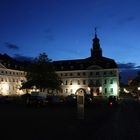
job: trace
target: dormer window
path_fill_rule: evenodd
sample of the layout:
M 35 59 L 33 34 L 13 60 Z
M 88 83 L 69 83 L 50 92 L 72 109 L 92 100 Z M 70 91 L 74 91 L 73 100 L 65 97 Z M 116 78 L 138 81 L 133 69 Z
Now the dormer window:
M 83 64 L 80 64 L 80 68 L 83 69 Z
M 71 66 L 70 65 L 70 69 L 73 69 L 75 67 Z

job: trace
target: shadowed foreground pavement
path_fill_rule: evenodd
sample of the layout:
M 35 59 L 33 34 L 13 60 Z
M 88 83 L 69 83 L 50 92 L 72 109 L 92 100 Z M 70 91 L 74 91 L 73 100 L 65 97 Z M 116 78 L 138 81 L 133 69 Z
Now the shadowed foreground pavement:
M 25 105 L 21 104 L 18 105 L 9 103 L 10 104 L 0 104 L 0 121 L 1 119 L 0 128 L 0 140 L 39 140 L 68 139 L 77 139 L 82 140 L 82 139 L 105 140 L 126 140 L 124 139 L 131 140 L 140 140 L 140 103 L 133 100 L 123 100 L 118 107 L 114 108 L 109 107 L 105 104 L 101 103 L 94 105 L 85 108 L 85 120 L 78 120 L 77 117 L 76 107 L 66 106 L 52 106 L 39 108 L 33 107 L 26 107 Z

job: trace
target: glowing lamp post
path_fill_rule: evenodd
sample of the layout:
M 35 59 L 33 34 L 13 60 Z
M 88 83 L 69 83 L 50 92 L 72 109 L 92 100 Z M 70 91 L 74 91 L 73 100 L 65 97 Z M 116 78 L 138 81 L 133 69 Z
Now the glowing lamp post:
M 140 95 L 139 97 L 140 91 L 140 87 L 136 88 L 138 89 L 138 98 L 140 101 Z

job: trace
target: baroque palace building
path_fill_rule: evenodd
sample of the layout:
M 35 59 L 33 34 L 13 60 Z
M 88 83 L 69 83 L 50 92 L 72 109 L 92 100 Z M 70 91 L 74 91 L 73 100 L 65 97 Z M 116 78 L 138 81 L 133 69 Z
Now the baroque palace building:
M 15 61 L 7 55 L 6 54 L 2 55 L 0 53 L 0 95 L 20 95 L 24 93 L 21 89 L 20 91 L 21 83 L 21 82 L 27 80 L 25 79 L 25 75 L 26 73 L 22 70 L 20 69 L 22 69 L 20 65 L 19 67 L 19 63 L 15 63 Z
M 24 93 L 22 92 L 24 91 L 20 90 L 22 80 L 23 81 L 25 81 L 25 72 L 23 71 L 11 69 L 7 69 L 5 66 L 0 63 L 0 95 L 20 95 Z
M 77 94 L 78 90 L 83 89 L 85 94 L 90 94 L 94 96 L 103 96 L 107 97 L 111 95 L 118 96 L 119 94 L 119 71 L 116 63 L 113 59 L 107 58 L 102 56 L 102 49 L 100 46 L 100 41 L 98 38 L 96 32 L 93 41 L 93 43 L 91 51 L 91 56 L 85 59 L 71 60 L 55 61 L 53 62 L 55 66 L 58 75 L 61 77 L 62 81 L 62 95 L 66 96 L 72 94 Z
M 83 59 L 72 60 L 54 61 L 53 62 L 56 72 L 60 77 L 62 81 L 62 91 L 57 94 L 66 96 L 72 94 L 77 94 L 77 93 L 81 88 L 84 93 L 93 95 L 94 96 L 103 96 L 107 97 L 111 95 L 118 96 L 119 94 L 119 71 L 116 63 L 113 59 L 107 58 L 102 56 L 102 51 L 99 40 L 95 32 L 95 36 L 93 40 L 93 44 L 91 50 L 91 56 L 87 58 Z M 3 95 L 11 95 L 16 94 L 20 95 L 24 93 L 24 91 L 20 90 L 21 85 L 22 81 L 26 81 L 25 77 L 26 73 L 24 70 L 25 65 L 16 61 L 5 54 L 3 55 L 0 54 L 0 94 Z

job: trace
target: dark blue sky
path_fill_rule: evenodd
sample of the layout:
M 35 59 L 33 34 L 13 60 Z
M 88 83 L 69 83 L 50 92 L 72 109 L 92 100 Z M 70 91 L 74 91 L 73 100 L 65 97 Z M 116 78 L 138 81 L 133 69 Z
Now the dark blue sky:
M 97 34 L 100 39 L 100 43 L 103 50 L 103 56 L 115 59 L 119 63 L 135 63 L 136 65 L 140 65 L 140 55 L 139 51 L 140 45 L 140 1 L 138 0 L 0 0 L 0 53 L 7 53 L 12 56 L 20 56 L 35 57 L 39 55 L 39 53 L 46 52 L 50 59 L 54 60 L 73 59 L 79 59 L 89 57 L 90 53 L 90 49 L 92 46 L 92 39 L 94 35 L 94 28 L 97 27 Z

